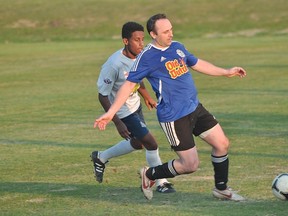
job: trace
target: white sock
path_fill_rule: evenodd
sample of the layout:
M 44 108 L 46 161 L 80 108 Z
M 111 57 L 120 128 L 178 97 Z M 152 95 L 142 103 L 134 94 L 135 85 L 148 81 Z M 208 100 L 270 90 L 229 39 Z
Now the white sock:
M 159 150 L 158 148 L 155 150 L 146 150 L 146 159 L 148 163 L 149 167 L 155 167 L 159 165 L 162 165 L 162 162 L 159 155 Z M 156 182 L 156 186 L 162 185 L 164 182 L 168 182 L 167 179 L 157 179 Z
M 129 140 L 123 140 L 113 146 L 105 150 L 100 152 L 99 158 L 103 163 L 107 162 L 110 158 L 116 157 L 127 154 L 131 152 L 136 150 L 131 145 Z

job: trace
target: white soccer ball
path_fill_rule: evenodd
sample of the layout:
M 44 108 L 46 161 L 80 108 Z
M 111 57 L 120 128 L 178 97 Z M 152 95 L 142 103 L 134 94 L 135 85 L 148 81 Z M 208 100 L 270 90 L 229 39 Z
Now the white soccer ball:
M 288 173 L 282 173 L 278 175 L 277 175 L 273 181 L 272 184 L 272 191 L 275 196 L 279 199 L 284 200 L 288 200 Z

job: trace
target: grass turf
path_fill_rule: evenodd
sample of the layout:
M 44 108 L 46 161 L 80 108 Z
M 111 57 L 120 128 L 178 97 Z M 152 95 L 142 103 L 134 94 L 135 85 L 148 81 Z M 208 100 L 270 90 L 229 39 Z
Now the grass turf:
M 128 5 L 129 15 L 116 16 L 121 10 L 119 4 L 125 4 L 129 1 L 84 1 L 80 4 L 71 0 L 68 3 L 60 0 L 47 2 L 29 0 L 25 1 L 1 2 L 0 91 L 0 215 L 147 215 L 220 215 L 286 215 L 287 203 L 276 199 L 271 192 L 271 184 L 274 177 L 280 172 L 288 172 L 287 127 L 288 106 L 287 91 L 287 35 L 285 28 L 287 19 L 285 7 L 287 1 L 252 1 L 247 4 L 242 1 L 193 1 L 193 5 L 186 6 L 186 1 L 180 1 L 175 7 L 165 10 L 175 23 L 174 28 L 175 38 L 184 43 L 189 50 L 197 56 L 224 67 L 239 65 L 247 69 L 248 75 L 245 79 L 232 78 L 210 77 L 193 73 L 201 102 L 217 117 L 231 141 L 230 158 L 230 185 L 247 198 L 247 202 L 239 203 L 218 201 L 211 196 L 213 185 L 213 174 L 210 158 L 210 148 L 200 140 L 196 139 L 201 162 L 199 170 L 195 174 L 176 177 L 172 180 L 178 193 L 168 195 L 156 194 L 151 202 L 145 200 L 139 189 L 138 168 L 145 165 L 145 152 L 141 151 L 110 160 L 106 170 L 103 184 L 97 184 L 93 177 L 92 164 L 89 157 L 90 152 L 95 149 L 102 150 L 121 140 L 111 123 L 106 132 L 100 132 L 93 129 L 93 120 L 103 112 L 97 100 L 96 80 L 101 65 L 111 53 L 122 46 L 119 36 L 119 30 L 124 21 L 131 17 L 135 20 L 144 23 L 147 17 L 161 8 L 163 1 L 158 1 L 153 10 L 148 3 L 140 8 L 144 1 Z M 160 144 L 160 154 L 163 162 L 175 157 L 158 125 L 154 111 L 150 112 L 144 108 L 147 124 Z M 115 20 L 109 21 L 106 15 L 108 9 L 114 13 Z M 235 9 L 242 11 L 235 16 Z M 31 20 L 37 24 L 31 28 Z M 272 8 L 277 9 L 277 14 L 273 13 Z
M 181 215 L 219 215 L 226 214 L 232 215 L 281 215 L 286 208 L 286 203 L 278 200 L 271 193 L 271 182 L 278 173 L 287 171 L 287 102 L 286 89 L 287 78 L 284 58 L 278 57 L 285 54 L 285 49 L 280 46 L 286 39 L 280 36 L 272 40 L 268 37 L 245 39 L 210 40 L 208 44 L 200 39 L 186 40 L 186 44 L 197 44 L 197 54 L 223 66 L 232 66 L 239 58 L 239 64 L 247 69 L 248 75 L 245 79 L 231 78 L 213 78 L 194 73 L 200 99 L 205 105 L 220 121 L 232 144 L 230 152 L 230 185 L 240 191 L 248 200 L 242 203 L 221 202 L 210 197 L 213 184 L 213 174 L 210 159 L 210 147 L 197 139 L 201 162 L 200 169 L 194 174 L 177 177 L 172 180 L 178 193 L 170 195 L 156 194 L 152 202 L 145 201 L 139 189 L 139 180 L 136 173 L 139 167 L 145 164 L 144 150 L 111 160 L 107 167 L 103 184 L 97 184 L 93 178 L 92 167 L 89 157 L 90 152 L 95 149 L 103 150 L 115 143 L 120 139 L 114 127 L 110 124 L 107 131 L 101 132 L 93 129 L 93 120 L 103 112 L 97 100 L 97 94 L 95 83 L 100 65 L 111 50 L 105 51 L 111 45 L 110 41 L 105 42 L 41 43 L 1 44 L 2 65 L 0 98 L 1 102 L 0 156 L 1 182 L 1 215 L 80 215 L 91 215 L 95 213 L 100 215 L 131 214 L 143 214 L 148 211 L 156 215 L 172 215 L 176 213 Z M 176 156 L 170 151 L 166 140 L 157 122 L 154 111 L 150 112 L 144 109 L 148 125 L 159 142 L 162 160 L 166 161 Z M 264 55 L 264 51 L 257 55 L 257 49 L 261 49 L 263 43 L 268 55 L 265 68 L 256 56 Z M 219 52 L 226 56 L 225 62 Z M 97 56 L 100 51 L 102 58 Z M 219 47 L 222 43 L 223 51 Z

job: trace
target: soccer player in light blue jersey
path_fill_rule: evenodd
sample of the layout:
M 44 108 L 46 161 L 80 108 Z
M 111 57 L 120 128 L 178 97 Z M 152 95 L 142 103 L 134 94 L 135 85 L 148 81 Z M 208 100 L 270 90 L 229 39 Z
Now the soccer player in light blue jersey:
M 198 99 L 197 92 L 190 69 L 211 76 L 221 76 L 232 77 L 234 76 L 245 77 L 247 72 L 241 67 L 234 67 L 227 69 L 222 68 L 196 57 L 187 50 L 184 45 L 173 40 L 173 31 L 171 23 L 165 14 L 156 14 L 147 21 L 147 30 L 153 40 L 138 56 L 132 68 L 126 81 L 118 92 L 115 100 L 108 111 L 95 121 L 94 127 L 104 130 L 107 124 L 122 105 L 136 84 L 140 82 L 143 78 L 147 78 L 151 85 L 158 99 L 157 108 L 157 116 L 160 124 L 169 142 L 171 147 L 176 153 L 178 158 L 158 166 L 141 168 L 140 173 L 142 180 L 142 190 L 146 198 L 153 198 L 153 192 L 150 186 L 156 179 L 163 178 L 172 178 L 178 175 L 192 173 L 196 171 L 199 164 L 199 160 L 197 150 L 193 136 L 198 136 L 212 147 L 211 158 L 214 169 L 214 175 L 215 187 L 211 193 L 217 198 L 238 201 L 244 200 L 244 198 L 231 189 L 227 184 L 228 182 L 229 162 L 228 155 L 229 141 L 215 117 L 207 111 Z
M 135 151 L 143 148 L 144 145 L 146 151 L 146 159 L 150 167 L 151 166 L 157 166 L 162 164 L 159 154 L 158 145 L 155 139 L 148 129 L 145 123 L 140 99 L 138 91 L 144 99 L 146 106 L 150 109 L 156 107 L 156 102 L 150 96 L 147 90 L 146 90 L 143 82 L 139 82 L 139 84 L 135 85 L 132 91 L 129 95 L 124 103 L 113 118 L 113 121 L 120 135 L 125 139 L 111 147 L 100 151 L 92 151 L 91 158 L 93 162 L 96 181 L 101 183 L 103 180 L 105 165 L 109 159 Z M 126 80 L 129 74 L 130 69 L 135 61 L 137 55 L 143 50 L 144 44 L 144 27 L 136 22 L 126 22 L 122 28 L 122 40 L 125 47 L 112 54 L 102 66 L 97 83 L 98 91 L 98 97 L 101 104 L 105 111 L 109 109 L 115 98 L 115 96 L 120 88 Z M 163 193 L 171 193 L 175 191 L 171 183 L 164 178 L 156 180 L 156 191 Z

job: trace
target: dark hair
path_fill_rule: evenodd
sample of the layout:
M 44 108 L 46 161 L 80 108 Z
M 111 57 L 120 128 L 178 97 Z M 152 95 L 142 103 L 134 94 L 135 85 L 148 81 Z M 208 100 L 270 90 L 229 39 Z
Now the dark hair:
M 130 39 L 132 35 L 133 32 L 138 31 L 143 31 L 144 33 L 144 27 L 142 25 L 135 22 L 128 22 L 124 24 L 122 28 L 122 39 L 125 38 Z
M 166 15 L 164 14 L 157 14 L 155 15 L 154 15 L 148 19 L 146 27 L 147 28 L 147 32 L 150 34 L 151 31 L 155 32 L 156 34 L 155 29 L 155 24 L 157 20 L 163 19 L 167 19 Z

